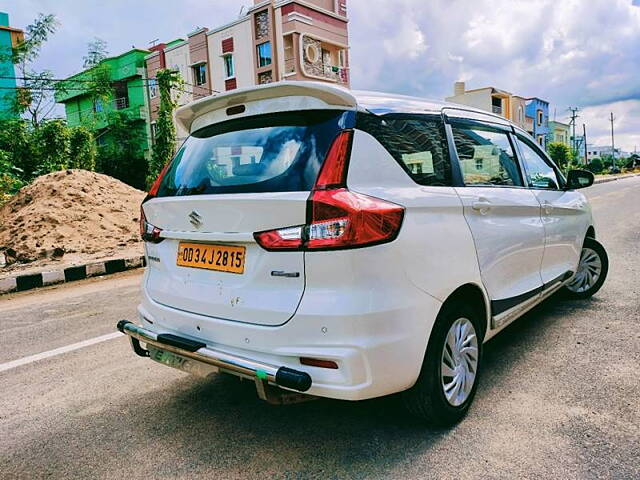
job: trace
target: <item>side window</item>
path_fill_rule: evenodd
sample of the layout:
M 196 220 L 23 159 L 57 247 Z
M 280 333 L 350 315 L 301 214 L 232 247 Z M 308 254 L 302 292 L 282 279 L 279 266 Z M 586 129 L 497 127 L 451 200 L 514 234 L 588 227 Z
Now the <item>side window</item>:
M 484 185 L 515 186 L 523 186 L 522 180 L 512 145 L 506 132 L 469 124 L 454 124 L 452 127 L 455 144 L 465 185 L 473 186 Z
M 524 168 L 529 186 L 533 188 L 542 189 L 559 189 L 558 179 L 555 171 L 539 153 L 530 145 L 528 141 L 524 140 L 518 136 L 517 139 L 519 149 L 521 153 Z
M 440 116 L 413 114 L 389 114 L 381 116 L 366 114 L 358 114 L 356 128 L 371 134 L 394 158 L 417 184 L 432 186 L 451 186 L 451 168 L 443 123 Z

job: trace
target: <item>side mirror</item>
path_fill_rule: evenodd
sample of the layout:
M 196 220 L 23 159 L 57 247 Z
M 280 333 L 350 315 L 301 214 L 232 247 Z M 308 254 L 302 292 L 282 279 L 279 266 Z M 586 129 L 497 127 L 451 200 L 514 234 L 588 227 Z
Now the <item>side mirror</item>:
M 567 175 L 566 188 L 567 190 L 571 190 L 589 187 L 594 183 L 594 174 L 586 170 L 570 170 Z

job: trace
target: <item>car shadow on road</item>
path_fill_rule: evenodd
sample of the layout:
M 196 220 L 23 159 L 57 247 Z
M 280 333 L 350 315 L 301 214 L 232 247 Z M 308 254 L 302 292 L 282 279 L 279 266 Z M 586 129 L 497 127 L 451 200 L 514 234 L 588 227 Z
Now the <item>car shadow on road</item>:
M 320 465 L 332 472 L 341 472 L 340 476 L 364 475 L 375 464 L 379 475 L 381 465 L 390 466 L 409 461 L 417 455 L 422 455 L 441 441 L 456 434 L 462 426 L 446 430 L 429 428 L 404 413 L 399 395 L 360 402 L 335 401 L 325 399 L 289 406 L 273 406 L 256 399 L 254 383 L 223 374 L 212 379 L 200 380 L 189 377 L 167 386 L 161 393 L 162 401 L 143 399 L 135 411 L 130 412 L 131 429 L 142 429 L 137 433 L 146 438 L 154 438 L 157 445 L 165 443 L 177 454 L 188 459 L 191 464 L 224 465 L 232 470 L 259 466 L 273 472 L 303 472 L 307 465 Z M 556 296 L 537 307 L 512 325 L 487 344 L 485 359 L 485 374 L 479 389 L 477 402 L 497 401 L 484 396 L 491 385 L 501 381 L 518 362 L 524 361 L 529 350 L 544 347 L 545 330 L 562 321 L 567 313 L 594 308 L 598 299 L 576 302 Z M 147 407 L 158 423 L 152 426 L 142 418 Z M 315 458 L 323 458 L 319 464 Z
M 463 438 L 477 436 L 483 429 L 474 418 L 448 430 L 429 428 L 405 414 L 398 395 L 361 402 L 334 401 L 325 399 L 289 406 L 271 406 L 256 398 L 254 383 L 221 374 L 209 380 L 186 376 L 157 387 L 150 392 L 128 394 L 126 403 L 114 402 L 88 416 L 73 416 L 69 421 L 41 431 L 33 447 L 43 449 L 50 465 L 64 465 L 71 470 L 93 476 L 120 478 L 128 473 L 136 458 L 152 459 L 154 471 L 149 476 L 185 477 L 204 472 L 215 472 L 217 478 L 237 477 L 260 478 L 352 478 L 383 477 L 388 473 L 401 471 L 418 458 L 427 463 L 441 442 L 453 443 L 465 449 Z M 545 330 L 551 329 L 569 313 L 598 307 L 598 300 L 575 302 L 552 298 L 526 315 L 487 344 L 485 359 L 485 371 L 471 415 L 487 415 L 486 402 L 500 402 L 491 392 L 521 362 L 525 362 L 528 350 L 544 348 Z M 19 455 L 25 467 L 37 461 L 25 452 Z M 56 439 L 65 439 L 71 449 L 80 455 L 70 454 L 69 449 L 61 450 Z M 132 366 L 122 371 L 129 376 L 137 368 Z

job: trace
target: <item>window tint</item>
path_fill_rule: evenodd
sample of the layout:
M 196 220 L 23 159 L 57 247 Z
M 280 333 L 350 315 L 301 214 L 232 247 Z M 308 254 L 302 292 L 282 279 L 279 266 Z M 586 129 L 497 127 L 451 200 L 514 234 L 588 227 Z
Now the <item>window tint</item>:
M 248 117 L 213 125 L 194 132 L 185 142 L 177 153 L 160 185 L 158 196 L 175 196 L 223 193 L 306 191 L 311 189 L 330 145 L 340 130 L 348 127 L 348 113 L 331 110 L 317 111 L 310 110 Z
M 552 189 L 559 189 L 558 179 L 555 171 L 547 162 L 529 143 L 518 136 L 517 140 L 519 149 L 521 153 L 528 184 L 531 188 Z
M 423 185 L 438 186 L 451 186 L 451 174 L 449 157 L 444 129 L 441 118 L 436 116 L 405 114 L 391 114 L 380 116 L 369 114 L 358 114 L 356 127 L 372 135 L 396 160 L 416 183 Z
M 454 124 L 452 128 L 456 148 L 465 185 L 487 185 L 522 186 L 523 184 L 513 149 L 507 133 L 475 125 Z

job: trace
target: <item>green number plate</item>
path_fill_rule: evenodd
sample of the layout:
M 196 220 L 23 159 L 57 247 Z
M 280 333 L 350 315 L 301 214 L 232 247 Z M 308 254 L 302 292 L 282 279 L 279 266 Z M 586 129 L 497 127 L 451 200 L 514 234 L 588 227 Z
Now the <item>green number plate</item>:
M 186 360 L 170 352 L 159 350 L 155 350 L 152 352 L 150 352 L 152 359 L 156 361 L 175 368 L 180 368 Z

